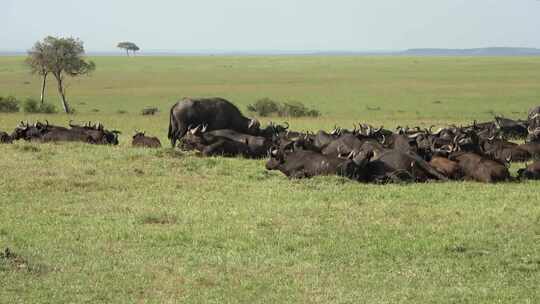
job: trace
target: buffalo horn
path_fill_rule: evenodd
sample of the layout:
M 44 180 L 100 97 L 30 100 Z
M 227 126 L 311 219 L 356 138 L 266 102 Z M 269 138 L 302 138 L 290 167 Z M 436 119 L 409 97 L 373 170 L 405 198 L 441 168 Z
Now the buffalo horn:
M 417 132 L 417 133 L 412 134 L 408 136 L 408 138 L 415 139 L 420 135 L 421 135 L 421 132 Z
M 284 122 L 285 128 L 286 129 L 288 130 L 290 126 L 288 122 Z

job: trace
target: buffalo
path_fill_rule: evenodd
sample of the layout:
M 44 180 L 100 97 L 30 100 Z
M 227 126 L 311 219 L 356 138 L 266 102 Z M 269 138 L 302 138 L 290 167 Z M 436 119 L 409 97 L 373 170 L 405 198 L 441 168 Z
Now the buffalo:
M 44 134 L 40 137 L 33 140 L 40 142 L 78 142 L 91 143 L 95 143 L 93 139 L 90 135 L 84 133 L 76 132 L 69 130 L 56 129 L 49 131 Z
M 450 179 L 454 180 L 458 180 L 462 178 L 463 174 L 461 169 L 458 163 L 450 160 L 444 157 L 435 156 L 430 160 L 429 164 L 436 170 L 442 174 Z
M 308 178 L 320 175 L 338 175 L 353 178 L 357 175 L 360 168 L 352 161 L 348 159 L 325 155 L 311 151 L 303 150 L 297 150 L 290 152 L 283 151 L 277 148 L 270 149 L 270 158 L 266 164 L 266 170 L 278 170 L 290 178 Z
M 526 168 L 518 170 L 518 177 L 521 179 L 532 179 L 536 180 L 540 179 L 540 161 L 537 161 L 527 166 Z
M 396 150 L 388 150 L 377 156 L 373 150 L 365 150 L 352 152 L 364 156 L 362 157 L 355 156 L 353 159 L 357 165 L 359 161 L 366 164 L 362 169 L 361 174 L 360 181 L 377 182 L 390 182 L 417 181 L 423 182 L 432 179 L 444 181 L 448 180 L 448 178 L 436 170 L 424 160 L 417 155 L 411 152 L 404 152 Z
M 454 152 L 449 157 L 449 159 L 458 163 L 464 175 L 466 180 L 474 180 L 479 182 L 490 183 L 506 181 L 510 179 L 510 174 L 506 166 L 496 161 L 488 159 L 477 154 L 469 152 Z
M 146 136 L 144 132 L 136 132 L 132 139 L 132 146 L 134 147 L 155 148 L 160 148 L 161 144 L 160 140 L 156 137 L 152 137 Z
M 111 131 L 104 128 L 103 124 L 99 123 L 93 123 L 89 122 L 83 126 L 75 124 L 70 121 L 69 126 L 71 127 L 71 131 L 82 133 L 88 135 L 92 137 L 92 141 L 97 144 L 101 144 L 118 145 L 119 143 L 118 138 L 118 134 L 121 134 L 121 132 L 116 130 Z
M 175 148 L 177 140 L 182 138 L 187 132 L 190 127 L 201 125 L 206 125 L 208 131 L 223 129 L 230 129 L 242 133 L 256 135 L 260 132 L 260 123 L 255 119 L 251 119 L 244 116 L 236 106 L 227 100 L 218 97 L 214 98 L 185 98 L 173 105 L 170 111 L 170 116 L 168 137 Z
M 18 140 L 23 139 L 27 141 L 40 139 L 39 138 L 45 133 L 43 127 L 36 124 L 29 124 L 27 121 L 26 123 L 21 121 L 20 123 L 15 129 L 11 135 L 12 140 Z
M 258 158 L 266 156 L 269 149 L 272 145 L 272 141 L 264 137 L 240 133 L 234 130 L 226 129 L 207 131 L 207 125 L 198 127 L 189 130 L 189 136 L 184 140 L 184 146 L 190 143 L 195 144 L 195 148 L 201 152 L 212 155 L 218 154 L 231 155 L 237 154 L 253 158 Z M 211 146 L 206 149 L 203 146 Z
M 512 161 L 523 162 L 528 160 L 533 156 L 527 150 L 522 148 L 520 145 L 510 142 L 498 139 L 494 139 L 492 140 L 486 140 L 481 142 L 481 148 L 485 155 L 489 156 L 494 159 L 501 161 Z
M 12 143 L 13 141 L 12 137 L 7 133 L 2 131 L 0 131 L 0 143 L 7 144 Z

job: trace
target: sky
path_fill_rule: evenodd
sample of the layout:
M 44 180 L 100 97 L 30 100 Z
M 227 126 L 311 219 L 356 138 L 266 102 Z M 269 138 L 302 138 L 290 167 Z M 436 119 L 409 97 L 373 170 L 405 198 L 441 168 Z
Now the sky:
M 86 51 L 115 51 L 119 41 L 134 41 L 143 50 L 161 50 L 185 52 L 206 50 L 235 51 L 279 50 L 286 51 L 344 51 L 403 50 L 411 48 L 471 48 L 493 46 L 540 47 L 540 0 L 324 0 L 93 0 L 89 1 L 67 0 L 0 0 L 0 50 L 23 51 L 31 48 L 32 44 L 48 35 L 77 37 L 84 41 Z

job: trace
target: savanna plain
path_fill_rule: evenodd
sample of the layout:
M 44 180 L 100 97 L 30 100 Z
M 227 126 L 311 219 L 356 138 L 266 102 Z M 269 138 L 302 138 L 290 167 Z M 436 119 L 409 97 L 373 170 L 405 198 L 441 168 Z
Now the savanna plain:
M 208 158 L 170 148 L 167 138 L 169 108 L 183 96 L 224 96 L 249 115 L 245 106 L 264 96 L 281 101 L 299 101 L 322 112 L 319 118 L 259 118 L 263 123 L 288 121 L 292 129 L 316 131 L 361 122 L 388 127 L 463 124 L 491 119 L 495 113 L 512 118 L 526 118 L 529 107 L 540 105 L 540 58 L 511 57 L 467 58 L 296 56 L 259 57 L 255 56 L 141 57 L 93 57 L 98 69 L 90 76 L 70 80 L 66 94 L 76 114 L 0 114 L 0 130 L 11 132 L 20 120 L 39 120 L 67 126 L 68 121 L 101 121 L 108 128 L 122 130 L 119 146 L 102 146 L 79 144 L 40 144 L 21 142 L 0 147 L 0 249 L 10 248 L 16 259 L 0 258 L 0 303 L 536 303 L 540 302 L 540 182 L 513 182 L 490 185 L 470 182 L 374 185 L 363 184 L 337 177 L 320 177 L 307 180 L 290 180 L 278 172 L 264 170 L 265 160 L 214 157 Z M 39 96 L 40 78 L 31 75 L 23 63 L 25 57 L 0 57 L 0 95 L 14 95 L 21 99 Z M 136 129 L 159 137 L 165 147 L 157 150 L 130 148 L 131 136 Z M 47 100 L 61 108 L 52 78 L 47 88 Z M 141 116 L 144 107 L 157 107 L 160 111 L 154 116 Z M 524 164 L 514 164 L 510 171 L 514 172 Z

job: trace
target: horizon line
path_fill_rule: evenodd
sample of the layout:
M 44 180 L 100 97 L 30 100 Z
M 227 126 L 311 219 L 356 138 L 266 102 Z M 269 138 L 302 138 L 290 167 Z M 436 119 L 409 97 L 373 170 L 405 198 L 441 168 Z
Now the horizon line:
M 397 55 L 413 51 L 436 51 L 463 52 L 479 50 L 526 50 L 540 53 L 540 48 L 532 47 L 491 46 L 486 47 L 466 48 L 446 48 L 424 47 L 388 50 L 390 49 L 366 49 L 362 50 L 332 49 L 316 49 L 294 50 L 270 49 L 256 49 L 246 50 L 224 49 L 197 49 L 187 50 L 165 49 L 151 49 L 138 51 L 135 56 L 168 55 L 311 55 L 328 54 L 345 55 L 349 54 L 354 55 Z M 126 56 L 123 50 L 110 49 L 112 50 L 89 50 L 84 53 L 90 56 Z M 28 50 L 12 49 L 0 49 L 0 56 L 4 55 L 22 55 L 27 54 Z

